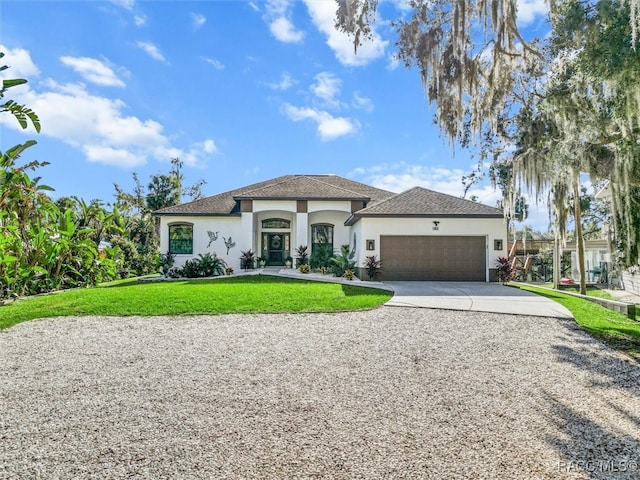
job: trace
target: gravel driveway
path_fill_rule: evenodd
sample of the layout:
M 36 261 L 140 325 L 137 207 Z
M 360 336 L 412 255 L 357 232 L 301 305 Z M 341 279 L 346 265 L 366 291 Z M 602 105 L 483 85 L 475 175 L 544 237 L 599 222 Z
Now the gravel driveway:
M 106 479 L 345 478 L 478 479 L 639 478 L 640 453 L 640 366 L 591 339 L 568 320 L 408 308 L 386 307 L 360 313 L 157 318 L 67 318 L 27 322 L 0 333 L 0 479 Z

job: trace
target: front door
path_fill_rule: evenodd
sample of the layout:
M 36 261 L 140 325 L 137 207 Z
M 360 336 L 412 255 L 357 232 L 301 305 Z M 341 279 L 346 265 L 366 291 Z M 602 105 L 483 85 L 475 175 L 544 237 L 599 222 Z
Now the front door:
M 283 266 L 287 257 L 289 256 L 289 233 L 265 233 L 263 236 L 263 252 L 266 245 L 266 255 L 267 265 L 272 266 Z

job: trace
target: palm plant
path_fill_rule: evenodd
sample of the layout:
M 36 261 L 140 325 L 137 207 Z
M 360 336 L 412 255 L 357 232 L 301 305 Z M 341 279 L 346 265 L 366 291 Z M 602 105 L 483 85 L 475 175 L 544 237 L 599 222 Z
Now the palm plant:
M 308 259 L 309 255 L 308 246 L 306 245 L 299 245 L 296 250 L 297 256 L 296 263 L 296 267 L 298 267 L 302 265 L 308 264 Z
M 241 251 L 241 258 L 240 256 L 241 264 L 241 268 L 245 270 L 253 269 L 255 264 L 255 259 L 256 253 L 250 249 L 245 251 Z
M 315 245 L 311 254 L 309 263 L 311 267 L 315 269 L 328 268 L 333 254 L 333 250 L 331 244 L 319 244 Z
M 354 271 L 356 263 L 354 259 L 355 255 L 355 250 L 350 250 L 349 245 L 342 245 L 341 247 L 340 254 L 331 258 L 329 268 L 332 273 L 337 277 L 343 277 L 346 271 L 349 270 Z

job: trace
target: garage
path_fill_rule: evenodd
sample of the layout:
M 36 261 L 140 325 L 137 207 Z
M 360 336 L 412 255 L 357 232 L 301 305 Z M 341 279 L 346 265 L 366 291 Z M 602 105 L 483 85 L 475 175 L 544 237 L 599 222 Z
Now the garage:
M 380 257 L 383 269 L 382 274 L 382 280 L 459 281 L 486 281 L 486 236 L 405 236 L 383 235 L 380 238 Z

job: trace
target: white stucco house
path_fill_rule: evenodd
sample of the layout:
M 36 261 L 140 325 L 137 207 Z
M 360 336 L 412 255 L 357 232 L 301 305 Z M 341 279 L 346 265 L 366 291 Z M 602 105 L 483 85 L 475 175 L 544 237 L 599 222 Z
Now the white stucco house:
M 321 243 L 329 243 L 337 252 L 345 243 L 355 250 L 359 278 L 367 279 L 362 267 L 367 256 L 374 255 L 382 261 L 382 280 L 489 281 L 496 281 L 495 269 L 497 257 L 507 256 L 507 228 L 500 209 L 419 187 L 397 194 L 334 175 L 287 175 L 187 203 L 162 209 L 154 212 L 160 219 L 160 251 L 175 253 L 177 266 L 199 254 L 214 253 L 235 270 L 240 269 L 241 250 L 251 249 L 266 260 L 268 267 L 282 267 L 289 256 L 294 257 L 298 245 L 308 245 L 310 252 Z

